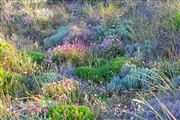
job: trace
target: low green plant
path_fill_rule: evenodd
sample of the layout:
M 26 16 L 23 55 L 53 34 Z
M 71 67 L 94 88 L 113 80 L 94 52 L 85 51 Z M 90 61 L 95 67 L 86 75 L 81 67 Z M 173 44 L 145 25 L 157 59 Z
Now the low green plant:
M 32 51 L 31 52 L 27 52 L 28 56 L 34 61 L 32 62 L 36 62 L 37 64 L 41 64 L 43 61 L 45 57 L 43 53 L 42 52 L 38 52 Z
M 60 120 L 64 120 L 62 119 L 71 120 L 95 120 L 95 116 L 93 112 L 94 111 L 92 111 L 88 108 L 84 106 L 66 105 L 68 106 L 59 106 L 51 107 L 50 106 L 48 115 L 50 120 L 55 120 L 53 119 Z
M 180 27 L 180 11 L 176 12 L 174 15 L 175 17 L 174 22 L 177 29 L 179 29 Z
M 81 78 L 86 80 L 90 80 L 96 83 L 98 83 L 102 80 L 108 82 L 111 78 L 113 76 L 117 74 L 117 73 L 121 71 L 121 69 L 125 63 L 127 59 L 124 57 L 118 57 L 109 62 L 107 62 L 103 65 L 99 67 L 95 68 L 94 67 L 90 67 L 84 66 L 86 67 L 80 67 L 76 69 L 76 75 Z

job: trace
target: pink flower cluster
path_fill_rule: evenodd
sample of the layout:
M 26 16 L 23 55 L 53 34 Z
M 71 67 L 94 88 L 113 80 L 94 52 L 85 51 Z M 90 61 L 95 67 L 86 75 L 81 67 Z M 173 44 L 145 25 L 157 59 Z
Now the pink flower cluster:
M 56 53 L 60 53 L 63 54 L 66 58 L 70 60 L 73 56 L 77 56 L 81 59 L 83 59 L 86 54 L 89 50 L 89 46 L 86 44 L 81 40 L 75 40 L 74 43 L 71 44 L 70 42 L 66 41 L 65 41 L 63 45 L 60 45 L 51 50 L 48 50 L 47 54 L 49 55 L 47 56 L 51 58 L 52 56 L 58 54 Z

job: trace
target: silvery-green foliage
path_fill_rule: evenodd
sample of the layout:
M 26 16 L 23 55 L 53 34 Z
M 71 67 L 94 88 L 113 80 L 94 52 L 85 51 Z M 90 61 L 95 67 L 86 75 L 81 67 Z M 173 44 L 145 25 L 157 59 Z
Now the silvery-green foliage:
M 53 47 L 63 42 L 64 38 L 68 35 L 70 26 L 63 26 L 59 28 L 58 32 L 53 35 L 49 37 L 44 39 L 44 44 L 45 48 L 48 48 Z
M 50 72 L 48 73 L 44 73 L 38 76 L 37 77 L 36 79 L 40 82 L 45 83 L 56 82 L 60 80 L 65 79 L 65 77 L 58 73 L 54 72 Z
M 148 89 L 153 86 L 160 84 L 161 76 L 152 69 L 144 68 L 138 68 L 134 65 L 130 65 L 130 66 L 125 67 L 122 71 L 119 76 L 114 76 L 109 84 L 107 84 L 107 88 L 110 90 L 121 91 L 119 90 L 132 89 L 144 89 L 144 90 Z
M 107 30 L 105 33 L 105 36 L 110 36 L 111 35 L 112 36 L 119 37 L 124 40 L 130 39 L 131 37 L 131 32 L 133 31 L 132 26 L 133 22 L 132 24 L 132 21 L 123 21 L 121 22 L 122 21 L 118 22 L 113 25 L 109 28 Z
M 175 88 L 176 87 L 180 87 L 180 75 L 178 76 L 172 80 L 172 82 Z
M 153 59 L 154 55 L 153 57 L 155 51 L 155 47 L 156 45 L 154 41 L 147 40 L 141 43 L 136 43 L 132 45 L 127 45 L 126 48 L 126 53 L 128 57 L 137 57 L 141 59 Z

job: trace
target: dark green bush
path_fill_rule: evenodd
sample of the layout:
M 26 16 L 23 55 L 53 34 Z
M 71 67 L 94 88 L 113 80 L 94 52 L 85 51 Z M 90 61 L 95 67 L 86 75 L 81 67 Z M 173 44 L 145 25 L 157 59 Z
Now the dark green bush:
M 37 64 L 41 64 L 43 62 L 44 58 L 45 57 L 43 53 L 39 52 L 32 51 L 27 53 L 29 57 L 34 61 L 32 62 L 36 62 Z
M 66 106 L 57 106 L 49 108 L 48 118 L 51 120 L 95 120 L 95 116 L 93 112 L 88 108 L 84 106 L 77 106 L 73 105 L 70 105 Z
M 81 78 L 86 80 L 90 80 L 96 83 L 99 83 L 100 80 L 103 80 L 108 82 L 111 78 L 112 77 L 119 72 L 125 63 L 126 62 L 126 58 L 124 57 L 119 57 L 109 62 L 107 62 L 103 65 L 100 67 L 95 68 L 93 67 L 80 67 L 76 69 L 76 75 Z

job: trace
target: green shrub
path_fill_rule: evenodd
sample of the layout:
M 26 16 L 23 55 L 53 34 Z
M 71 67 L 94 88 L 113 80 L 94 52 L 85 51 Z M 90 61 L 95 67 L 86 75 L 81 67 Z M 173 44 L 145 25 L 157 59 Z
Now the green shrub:
M 77 71 L 75 71 L 77 76 L 81 78 L 86 80 L 90 80 L 96 83 L 100 82 L 98 81 L 101 80 L 101 77 L 97 69 L 92 67 L 84 66 L 86 67 L 80 67 L 75 70 Z
M 80 67 L 76 69 L 76 74 L 77 76 L 86 80 L 90 80 L 96 83 L 99 83 L 100 80 L 103 80 L 108 82 L 111 78 L 113 76 L 119 72 L 125 63 L 126 62 L 126 58 L 124 57 L 118 57 L 113 60 L 109 62 L 108 62 L 100 67 L 95 68 L 93 67 Z
M 29 57 L 34 61 L 32 62 L 36 62 L 37 64 L 41 64 L 43 62 L 44 58 L 45 57 L 43 53 L 39 52 L 32 51 L 27 53 Z
M 70 105 L 66 106 L 57 106 L 49 108 L 49 111 L 48 116 L 50 120 L 64 120 L 62 119 L 69 120 L 95 120 L 95 116 L 93 112 L 88 108 L 84 106 L 77 106 L 73 105 Z
M 180 28 L 180 12 L 176 12 L 175 15 L 175 21 L 174 19 L 175 25 L 177 29 Z

